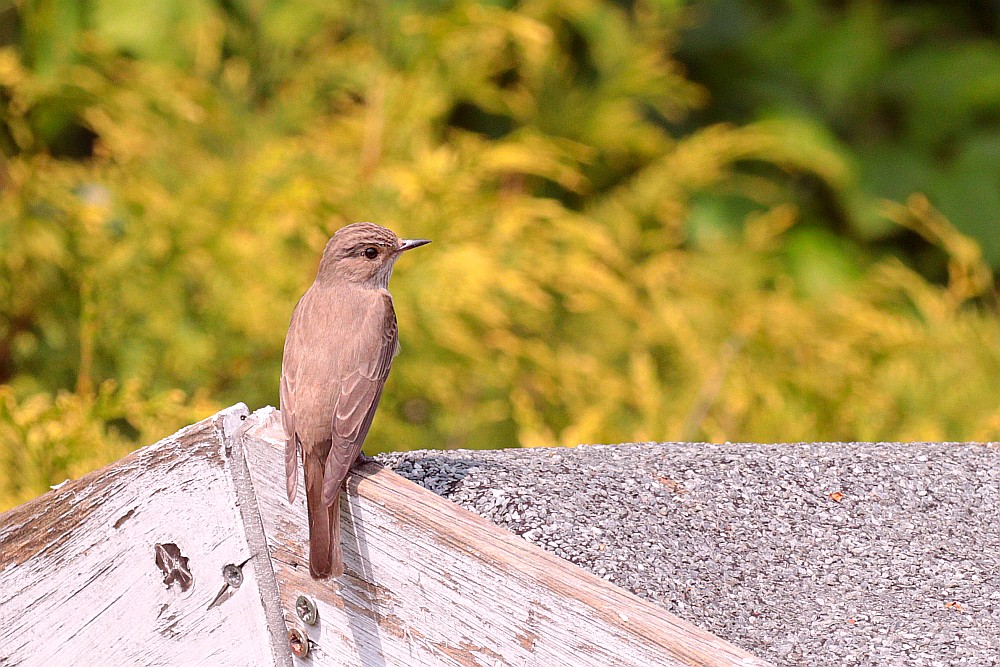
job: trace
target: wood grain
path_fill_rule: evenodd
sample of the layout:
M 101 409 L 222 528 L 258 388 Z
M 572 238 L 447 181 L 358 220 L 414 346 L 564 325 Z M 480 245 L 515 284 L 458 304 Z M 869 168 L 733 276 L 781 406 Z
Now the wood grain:
M 469 666 L 598 667 L 650 666 L 765 667 L 768 663 L 632 595 L 408 481 L 372 463 L 355 469 L 341 503 L 346 573 L 340 580 L 315 581 L 308 575 L 306 515 L 301 488 L 294 507 L 285 498 L 282 451 L 283 436 L 277 411 L 267 408 L 251 415 L 243 443 L 268 543 L 286 622 L 304 629 L 310 639 L 312 664 L 375 667 Z M 294 602 L 303 593 L 318 604 L 320 623 L 308 627 L 295 617 Z
M 641 666 L 766 667 L 766 663 L 376 465 L 367 463 L 351 475 L 341 504 L 346 574 L 339 580 L 317 581 L 308 577 L 305 493 L 294 506 L 285 501 L 281 428 L 278 411 L 268 407 L 249 416 L 245 406 L 239 405 L 0 516 L 0 665 L 122 664 L 161 665 L 292 665 L 285 626 L 303 629 L 312 646 L 305 664 L 380 667 L 466 666 L 603 667 Z M 309 596 L 319 607 L 319 623 L 308 627 L 296 616 L 294 604 L 299 594 Z M 227 585 L 222 576 L 226 565 L 239 567 L 239 586 Z
M 0 516 L 0 665 L 262 665 L 291 664 L 281 625 L 269 625 L 255 567 L 243 567 L 240 587 L 226 590 L 222 574 L 224 565 L 260 560 L 270 572 L 263 544 L 255 551 L 250 548 L 233 479 L 232 461 L 225 450 L 226 434 L 249 412 L 240 404 L 108 466 L 59 488 Z

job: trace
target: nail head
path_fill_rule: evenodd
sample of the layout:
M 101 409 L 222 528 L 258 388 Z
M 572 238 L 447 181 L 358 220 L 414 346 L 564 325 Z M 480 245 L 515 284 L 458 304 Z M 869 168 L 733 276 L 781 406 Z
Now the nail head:
M 242 570 L 234 564 L 228 564 L 223 567 L 223 577 L 226 583 L 233 588 L 239 588 L 243 580 Z
M 309 625 L 314 625 L 318 620 L 318 610 L 314 601 L 310 598 L 304 595 L 299 595 L 296 600 L 295 605 L 296 614 L 303 622 Z
M 301 658 L 305 658 L 309 652 L 309 641 L 304 632 L 297 628 L 291 628 L 288 633 L 289 646 L 294 656 Z

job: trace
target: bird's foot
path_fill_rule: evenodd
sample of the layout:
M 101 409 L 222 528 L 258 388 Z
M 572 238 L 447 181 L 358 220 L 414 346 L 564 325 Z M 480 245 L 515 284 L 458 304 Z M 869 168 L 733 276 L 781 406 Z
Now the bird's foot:
M 373 457 L 368 456 L 362 451 L 358 456 L 355 462 L 355 465 L 363 465 L 369 463 L 377 463 L 377 460 Z

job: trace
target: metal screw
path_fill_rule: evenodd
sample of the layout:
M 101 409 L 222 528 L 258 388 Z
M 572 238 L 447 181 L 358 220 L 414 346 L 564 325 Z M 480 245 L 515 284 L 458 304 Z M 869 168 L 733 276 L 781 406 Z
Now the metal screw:
M 234 564 L 228 564 L 223 567 L 222 573 L 225 582 L 232 588 L 239 588 L 243 581 L 243 577 L 241 568 Z
M 305 623 L 309 625 L 314 625 L 318 620 L 318 610 L 313 600 L 305 595 L 299 595 L 296 600 L 295 605 L 295 609 L 298 617 Z
M 288 634 L 289 646 L 294 656 L 301 658 L 305 658 L 309 652 L 309 641 L 305 634 L 298 628 L 290 628 Z

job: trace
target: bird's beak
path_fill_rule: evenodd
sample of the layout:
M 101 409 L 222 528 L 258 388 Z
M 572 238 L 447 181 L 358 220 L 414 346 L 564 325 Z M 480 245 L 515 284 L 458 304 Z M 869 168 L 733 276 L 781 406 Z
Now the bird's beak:
M 425 239 L 404 239 L 400 241 L 398 249 L 401 252 L 425 245 L 432 241 Z

